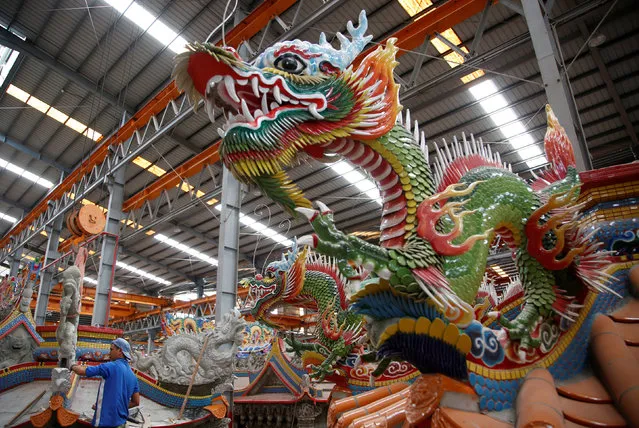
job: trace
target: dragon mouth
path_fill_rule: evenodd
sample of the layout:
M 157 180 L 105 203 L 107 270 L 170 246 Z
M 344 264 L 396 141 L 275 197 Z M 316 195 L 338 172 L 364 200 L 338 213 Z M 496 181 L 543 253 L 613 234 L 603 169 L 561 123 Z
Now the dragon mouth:
M 247 306 L 252 309 L 256 309 L 258 304 L 264 300 L 267 297 L 275 294 L 277 286 L 273 285 L 267 286 L 268 285 L 258 286 L 255 285 L 250 287 L 249 294 L 247 300 Z
M 275 121 L 283 112 L 292 110 L 305 111 L 318 120 L 324 119 L 321 113 L 327 106 L 327 100 L 323 95 L 315 94 L 301 94 L 294 91 L 283 77 L 278 75 L 266 76 L 260 72 L 250 70 L 246 71 L 229 68 L 230 73 L 223 75 L 215 75 L 208 81 L 204 97 L 207 113 L 213 122 L 215 109 L 220 107 L 226 112 L 225 117 L 226 121 L 222 128 L 218 128 L 218 132 L 223 139 L 232 128 L 241 127 L 257 131 L 265 121 Z

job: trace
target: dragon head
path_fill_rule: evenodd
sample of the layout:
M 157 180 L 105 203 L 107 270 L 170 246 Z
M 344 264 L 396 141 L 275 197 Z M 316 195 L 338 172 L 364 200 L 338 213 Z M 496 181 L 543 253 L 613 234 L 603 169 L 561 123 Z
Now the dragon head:
M 247 302 L 247 307 L 255 318 L 276 328 L 280 327 L 271 315 L 273 309 L 291 304 L 299 294 L 302 288 L 304 280 L 305 264 L 308 253 L 307 246 L 299 252 L 295 240 L 291 251 L 283 254 L 281 260 L 270 263 L 266 269 L 264 275 L 257 275 L 248 281 L 250 287 Z
M 223 110 L 226 122 L 218 131 L 222 138 L 220 155 L 225 164 L 240 181 L 255 184 L 269 197 L 291 212 L 297 207 L 311 207 L 310 203 L 299 188 L 288 178 L 284 168 L 292 166 L 299 152 L 303 151 L 316 158 L 323 158 L 323 145 L 340 138 L 375 139 L 385 134 L 394 126 L 396 116 L 400 109 L 397 86 L 393 79 L 393 70 L 396 65 L 394 39 L 389 40 L 385 48 L 379 47 L 354 68 L 353 62 L 373 36 L 364 36 L 367 29 L 366 15 L 362 10 L 357 28 L 349 21 L 347 28 L 352 40 L 338 33 L 341 49 L 335 49 L 322 33 L 318 44 L 297 40 L 278 43 L 267 49 L 251 63 L 245 62 L 231 47 L 220 47 L 207 43 L 196 43 L 188 45 L 188 51 L 177 56 L 173 74 L 179 88 L 185 91 L 194 103 L 203 99 L 210 118 L 213 122 L 215 107 Z

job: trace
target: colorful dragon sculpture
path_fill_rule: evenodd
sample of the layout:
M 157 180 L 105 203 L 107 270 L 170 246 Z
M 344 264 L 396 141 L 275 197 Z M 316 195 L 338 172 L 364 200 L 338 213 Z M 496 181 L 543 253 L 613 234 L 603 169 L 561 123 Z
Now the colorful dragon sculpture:
M 317 252 L 337 258 L 346 278 L 357 274 L 354 266 L 371 273 L 350 296 L 351 309 L 366 318 L 369 338 L 377 348 L 377 358 L 407 360 L 423 372 L 438 372 L 476 383 L 488 378 L 514 382 L 498 388 L 516 388 L 527 366 L 559 364 L 564 347 L 556 344 L 569 342 L 582 325 L 588 311 L 578 311 L 587 294 L 607 290 L 602 269 L 605 257 L 574 222 L 579 185 L 571 145 L 551 110 L 547 107 L 548 129 L 545 140 L 547 156 L 554 168 L 530 185 L 513 173 L 489 147 L 472 138 L 435 147 L 437 156 L 431 161 L 423 132 L 411 123 L 410 114 L 400 115 L 399 87 L 393 80 L 396 50 L 393 38 L 359 61 L 358 56 L 372 36 L 365 36 L 367 21 L 363 11 L 357 27 L 348 22 L 351 40 L 338 33 L 341 49 L 335 49 L 322 34 L 319 45 L 301 41 L 280 42 L 269 48 L 252 63 L 244 62 L 232 48 L 196 43 L 176 59 L 174 75 L 178 85 L 196 102 L 203 100 L 212 120 L 215 107 L 230 112 L 220 134 L 223 139 L 219 152 L 225 164 L 241 182 L 257 185 L 264 194 L 290 211 L 299 211 L 309 218 L 315 233 L 298 241 L 310 244 Z M 377 183 L 383 202 L 380 247 L 343 233 L 335 227 L 332 211 L 319 202 L 317 211 L 285 173 L 301 152 L 320 160 L 339 155 L 364 170 Z M 477 317 L 473 309 L 484 275 L 490 245 L 497 235 L 512 248 L 524 295 L 515 307 Z M 583 365 L 583 358 L 567 371 L 578 371 Z M 294 290 L 310 288 L 299 283 Z
M 291 251 L 283 255 L 281 260 L 268 264 L 264 275 L 258 275 L 246 282 L 250 288 L 247 302 L 247 306 L 256 319 L 273 327 L 282 330 L 284 326 L 279 325 L 272 315 L 273 310 L 291 306 L 297 308 L 304 307 L 319 313 L 318 327 L 316 331 L 317 342 L 300 342 L 291 334 L 286 340 L 288 345 L 305 360 L 321 361 L 320 365 L 312 366 L 313 376 L 320 379 L 333 374 L 335 365 L 338 360 L 349 355 L 365 335 L 362 317 L 348 310 L 348 303 L 346 299 L 346 291 L 353 282 L 346 279 L 340 272 L 335 260 L 309 251 L 308 247 L 299 251 L 296 243 Z

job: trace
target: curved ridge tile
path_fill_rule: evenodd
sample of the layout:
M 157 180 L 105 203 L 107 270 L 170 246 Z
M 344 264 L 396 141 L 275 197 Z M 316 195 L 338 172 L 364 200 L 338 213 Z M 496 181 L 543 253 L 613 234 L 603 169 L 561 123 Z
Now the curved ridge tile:
M 628 426 L 625 420 L 622 416 L 612 404 L 601 404 L 587 403 L 569 399 L 564 397 L 560 397 L 561 406 L 563 410 L 566 419 L 581 425 L 589 427 L 623 428 Z
M 576 382 L 564 384 L 557 387 L 557 392 L 562 396 L 575 400 L 594 403 L 612 403 L 612 399 L 605 387 L 595 376 L 591 376 Z

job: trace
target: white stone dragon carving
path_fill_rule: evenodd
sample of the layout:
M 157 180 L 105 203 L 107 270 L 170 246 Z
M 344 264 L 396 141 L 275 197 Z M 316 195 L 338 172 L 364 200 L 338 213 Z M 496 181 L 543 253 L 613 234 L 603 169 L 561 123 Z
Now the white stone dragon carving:
M 194 385 L 198 385 L 223 382 L 232 375 L 232 363 L 236 353 L 243 340 L 243 334 L 246 323 L 236 311 L 224 315 L 222 320 L 213 330 L 195 334 L 188 333 L 171 336 L 167 339 L 163 347 L 147 357 L 142 357 L 141 353 L 135 352 L 133 366 L 137 369 L 148 373 L 159 380 L 180 385 L 188 385 L 190 381 L 207 334 L 209 339 L 194 381 Z

